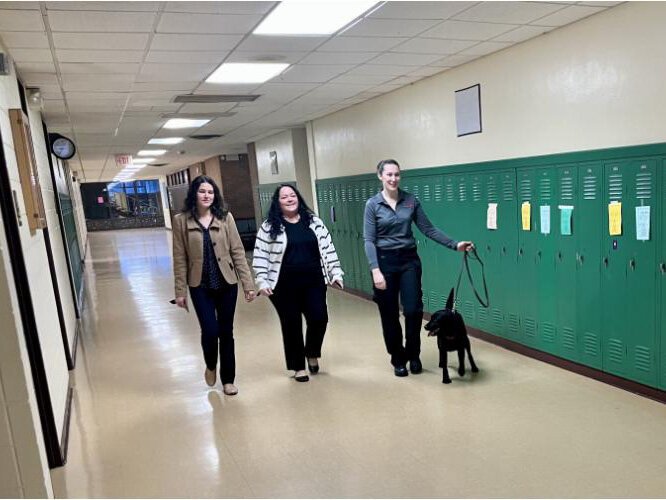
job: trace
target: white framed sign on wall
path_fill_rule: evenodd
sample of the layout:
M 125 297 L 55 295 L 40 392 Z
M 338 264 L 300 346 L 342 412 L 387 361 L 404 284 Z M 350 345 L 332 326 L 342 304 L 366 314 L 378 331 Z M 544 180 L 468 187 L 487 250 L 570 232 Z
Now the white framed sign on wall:
M 482 132 L 480 98 L 480 83 L 466 88 L 455 91 L 455 105 L 457 136 L 459 137 Z

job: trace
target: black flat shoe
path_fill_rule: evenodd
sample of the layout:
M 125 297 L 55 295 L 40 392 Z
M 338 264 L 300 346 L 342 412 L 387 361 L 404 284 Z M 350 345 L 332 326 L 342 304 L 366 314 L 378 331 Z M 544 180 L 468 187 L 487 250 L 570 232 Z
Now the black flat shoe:
M 300 376 L 295 376 L 295 380 L 299 382 L 308 382 L 309 380 L 309 376 L 307 375 L 304 375 Z
M 307 363 L 309 372 L 313 374 L 317 374 L 319 371 L 319 367 L 318 363 L 316 364 L 311 364 L 308 359 Z
M 407 366 L 401 365 L 403 366 L 398 366 L 394 367 L 394 372 L 395 376 L 400 377 L 405 377 L 409 375 L 409 373 L 406 367 Z
M 411 360 L 409 364 L 410 370 L 412 374 L 418 374 L 422 372 L 422 364 L 419 358 L 412 360 Z

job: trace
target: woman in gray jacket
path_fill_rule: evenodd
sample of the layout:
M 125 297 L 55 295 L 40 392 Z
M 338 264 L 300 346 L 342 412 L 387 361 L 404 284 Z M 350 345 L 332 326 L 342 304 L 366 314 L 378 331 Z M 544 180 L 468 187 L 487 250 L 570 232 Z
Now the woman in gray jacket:
M 295 380 L 305 382 L 310 379 L 305 370 L 305 358 L 312 375 L 319 371 L 318 359 L 321 355 L 321 348 L 328 321 L 326 298 L 327 283 L 342 290 L 343 286 L 343 272 L 328 230 L 321 219 L 315 216 L 295 187 L 284 183 L 278 187 L 273 196 L 267 220 L 263 222 L 257 234 L 252 265 L 256 276 L 256 282 L 259 294 L 269 297 L 280 318 L 287 369 L 295 371 Z M 307 329 L 304 343 L 302 328 L 302 315 L 306 318 Z

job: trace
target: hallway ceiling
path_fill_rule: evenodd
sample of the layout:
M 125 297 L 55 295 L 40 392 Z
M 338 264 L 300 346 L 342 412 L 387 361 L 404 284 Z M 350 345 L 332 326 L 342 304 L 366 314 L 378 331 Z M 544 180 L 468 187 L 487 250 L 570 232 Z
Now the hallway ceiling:
M 214 155 L 247 152 L 245 144 L 399 88 L 599 12 L 622 2 L 399 2 L 378 3 L 363 19 L 331 36 L 276 37 L 251 35 L 254 29 L 278 2 L 4 2 L 0 2 L 0 37 L 9 52 L 24 85 L 41 89 L 44 117 L 50 131 L 71 137 L 79 149 L 70 164 L 83 181 L 110 181 L 118 172 L 113 155 L 125 153 L 135 155 L 152 138 L 199 134 L 223 134 L 220 138 L 206 141 L 191 139 L 174 146 L 153 146 L 169 150 L 155 161 L 169 164 L 163 167 L 145 167 L 137 177 L 146 178 L 171 172 Z M 288 70 L 264 84 L 224 85 L 205 83 L 205 79 L 223 62 L 262 62 L 290 62 Z M 205 104 L 173 102 L 176 95 L 187 94 L 260 94 L 254 102 Z M 172 115 L 210 116 L 213 120 L 199 129 L 169 130 L 161 128 Z

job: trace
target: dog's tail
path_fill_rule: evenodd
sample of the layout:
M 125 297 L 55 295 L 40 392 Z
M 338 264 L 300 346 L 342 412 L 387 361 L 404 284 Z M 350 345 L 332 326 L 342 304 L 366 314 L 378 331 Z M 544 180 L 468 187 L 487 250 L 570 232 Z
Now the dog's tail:
M 451 310 L 453 310 L 454 300 L 454 288 L 451 288 L 446 304 L 445 308 Z

